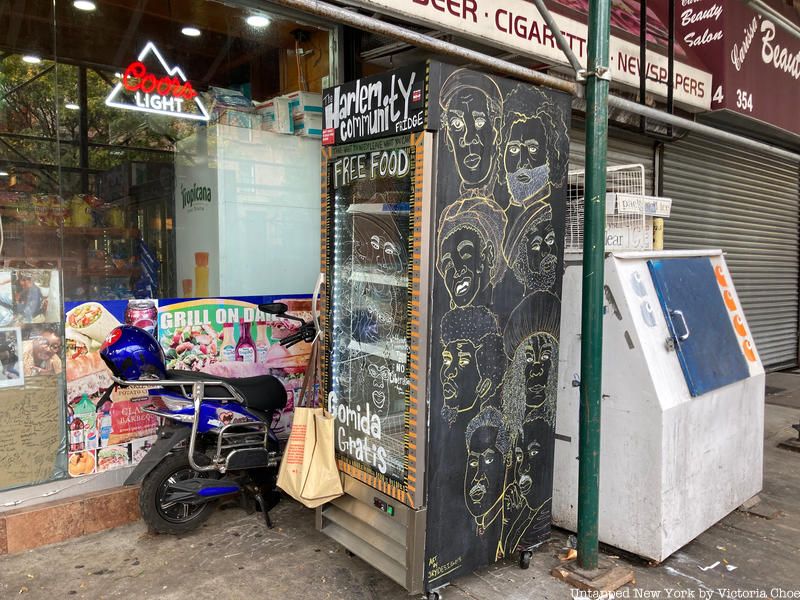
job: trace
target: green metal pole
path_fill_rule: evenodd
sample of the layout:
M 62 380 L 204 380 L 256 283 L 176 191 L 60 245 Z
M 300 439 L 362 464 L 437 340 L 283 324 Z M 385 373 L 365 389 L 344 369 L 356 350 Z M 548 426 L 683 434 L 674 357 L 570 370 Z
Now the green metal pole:
M 598 565 L 598 525 L 601 401 L 603 295 L 604 279 L 606 165 L 608 126 L 608 89 L 610 0 L 590 0 L 589 8 L 588 55 L 586 82 L 586 166 L 583 259 L 581 376 L 579 420 L 579 486 L 577 536 L 578 563 L 581 569 L 594 570 Z

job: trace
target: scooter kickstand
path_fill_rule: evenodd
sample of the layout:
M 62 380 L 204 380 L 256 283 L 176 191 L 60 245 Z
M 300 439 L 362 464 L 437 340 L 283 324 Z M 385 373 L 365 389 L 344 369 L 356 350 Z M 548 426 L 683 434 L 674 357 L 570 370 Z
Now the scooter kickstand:
M 255 494 L 255 498 L 265 518 L 266 524 L 269 529 L 272 529 L 274 525 L 269 515 L 266 505 L 265 500 L 260 492 Z

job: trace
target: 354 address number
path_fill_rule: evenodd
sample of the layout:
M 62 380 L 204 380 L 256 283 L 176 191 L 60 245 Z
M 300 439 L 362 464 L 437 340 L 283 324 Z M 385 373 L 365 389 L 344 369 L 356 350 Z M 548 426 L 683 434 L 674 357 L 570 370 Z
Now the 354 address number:
M 736 106 L 741 110 L 751 112 L 753 111 L 753 94 L 745 90 L 737 89 L 736 92 L 737 97 Z M 716 89 L 712 98 L 712 101 L 716 103 L 722 103 L 724 99 L 724 96 L 721 84 Z
M 753 94 L 744 90 L 737 89 L 737 99 L 736 104 L 737 108 L 751 112 L 753 111 Z

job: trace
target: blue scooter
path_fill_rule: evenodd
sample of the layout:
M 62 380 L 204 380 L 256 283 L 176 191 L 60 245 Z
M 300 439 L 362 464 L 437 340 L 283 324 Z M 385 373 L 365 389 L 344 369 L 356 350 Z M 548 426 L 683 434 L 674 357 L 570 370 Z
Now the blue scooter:
M 115 385 L 123 387 L 144 386 L 149 387 L 147 404 L 141 409 L 160 418 L 157 440 L 126 481 L 126 485 L 141 484 L 139 504 L 142 517 L 151 529 L 159 533 L 181 534 L 197 529 L 212 513 L 221 499 L 237 499 L 248 512 L 261 510 L 269 528 L 273 526 L 268 511 L 277 504 L 280 497 L 276 483 L 282 447 L 271 428 L 274 413 L 286 407 L 287 397 L 285 388 L 277 378 L 267 375 L 245 378 L 225 378 L 184 370 L 172 371 L 165 368 L 164 354 L 157 340 L 144 330 L 125 324 L 114 329 L 104 342 L 100 354 L 112 372 Z M 281 346 L 289 347 L 301 341 L 313 342 L 317 336 L 315 324 L 288 314 L 284 303 L 259 304 L 262 312 L 301 322 L 298 330 L 280 341 Z M 303 394 L 310 392 L 304 385 Z

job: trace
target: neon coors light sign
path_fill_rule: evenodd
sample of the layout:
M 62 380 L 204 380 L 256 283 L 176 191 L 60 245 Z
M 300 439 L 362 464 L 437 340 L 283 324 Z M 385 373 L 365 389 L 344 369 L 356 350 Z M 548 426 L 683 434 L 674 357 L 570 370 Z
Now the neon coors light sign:
M 148 42 L 135 61 L 126 68 L 120 80 L 106 99 L 104 104 L 116 108 L 202 121 L 209 121 L 209 116 L 196 91 L 178 66 L 170 68 L 152 41 Z M 154 56 L 165 75 L 160 77 L 149 71 L 145 61 L 149 55 Z M 199 112 L 190 112 L 186 110 L 194 104 Z

